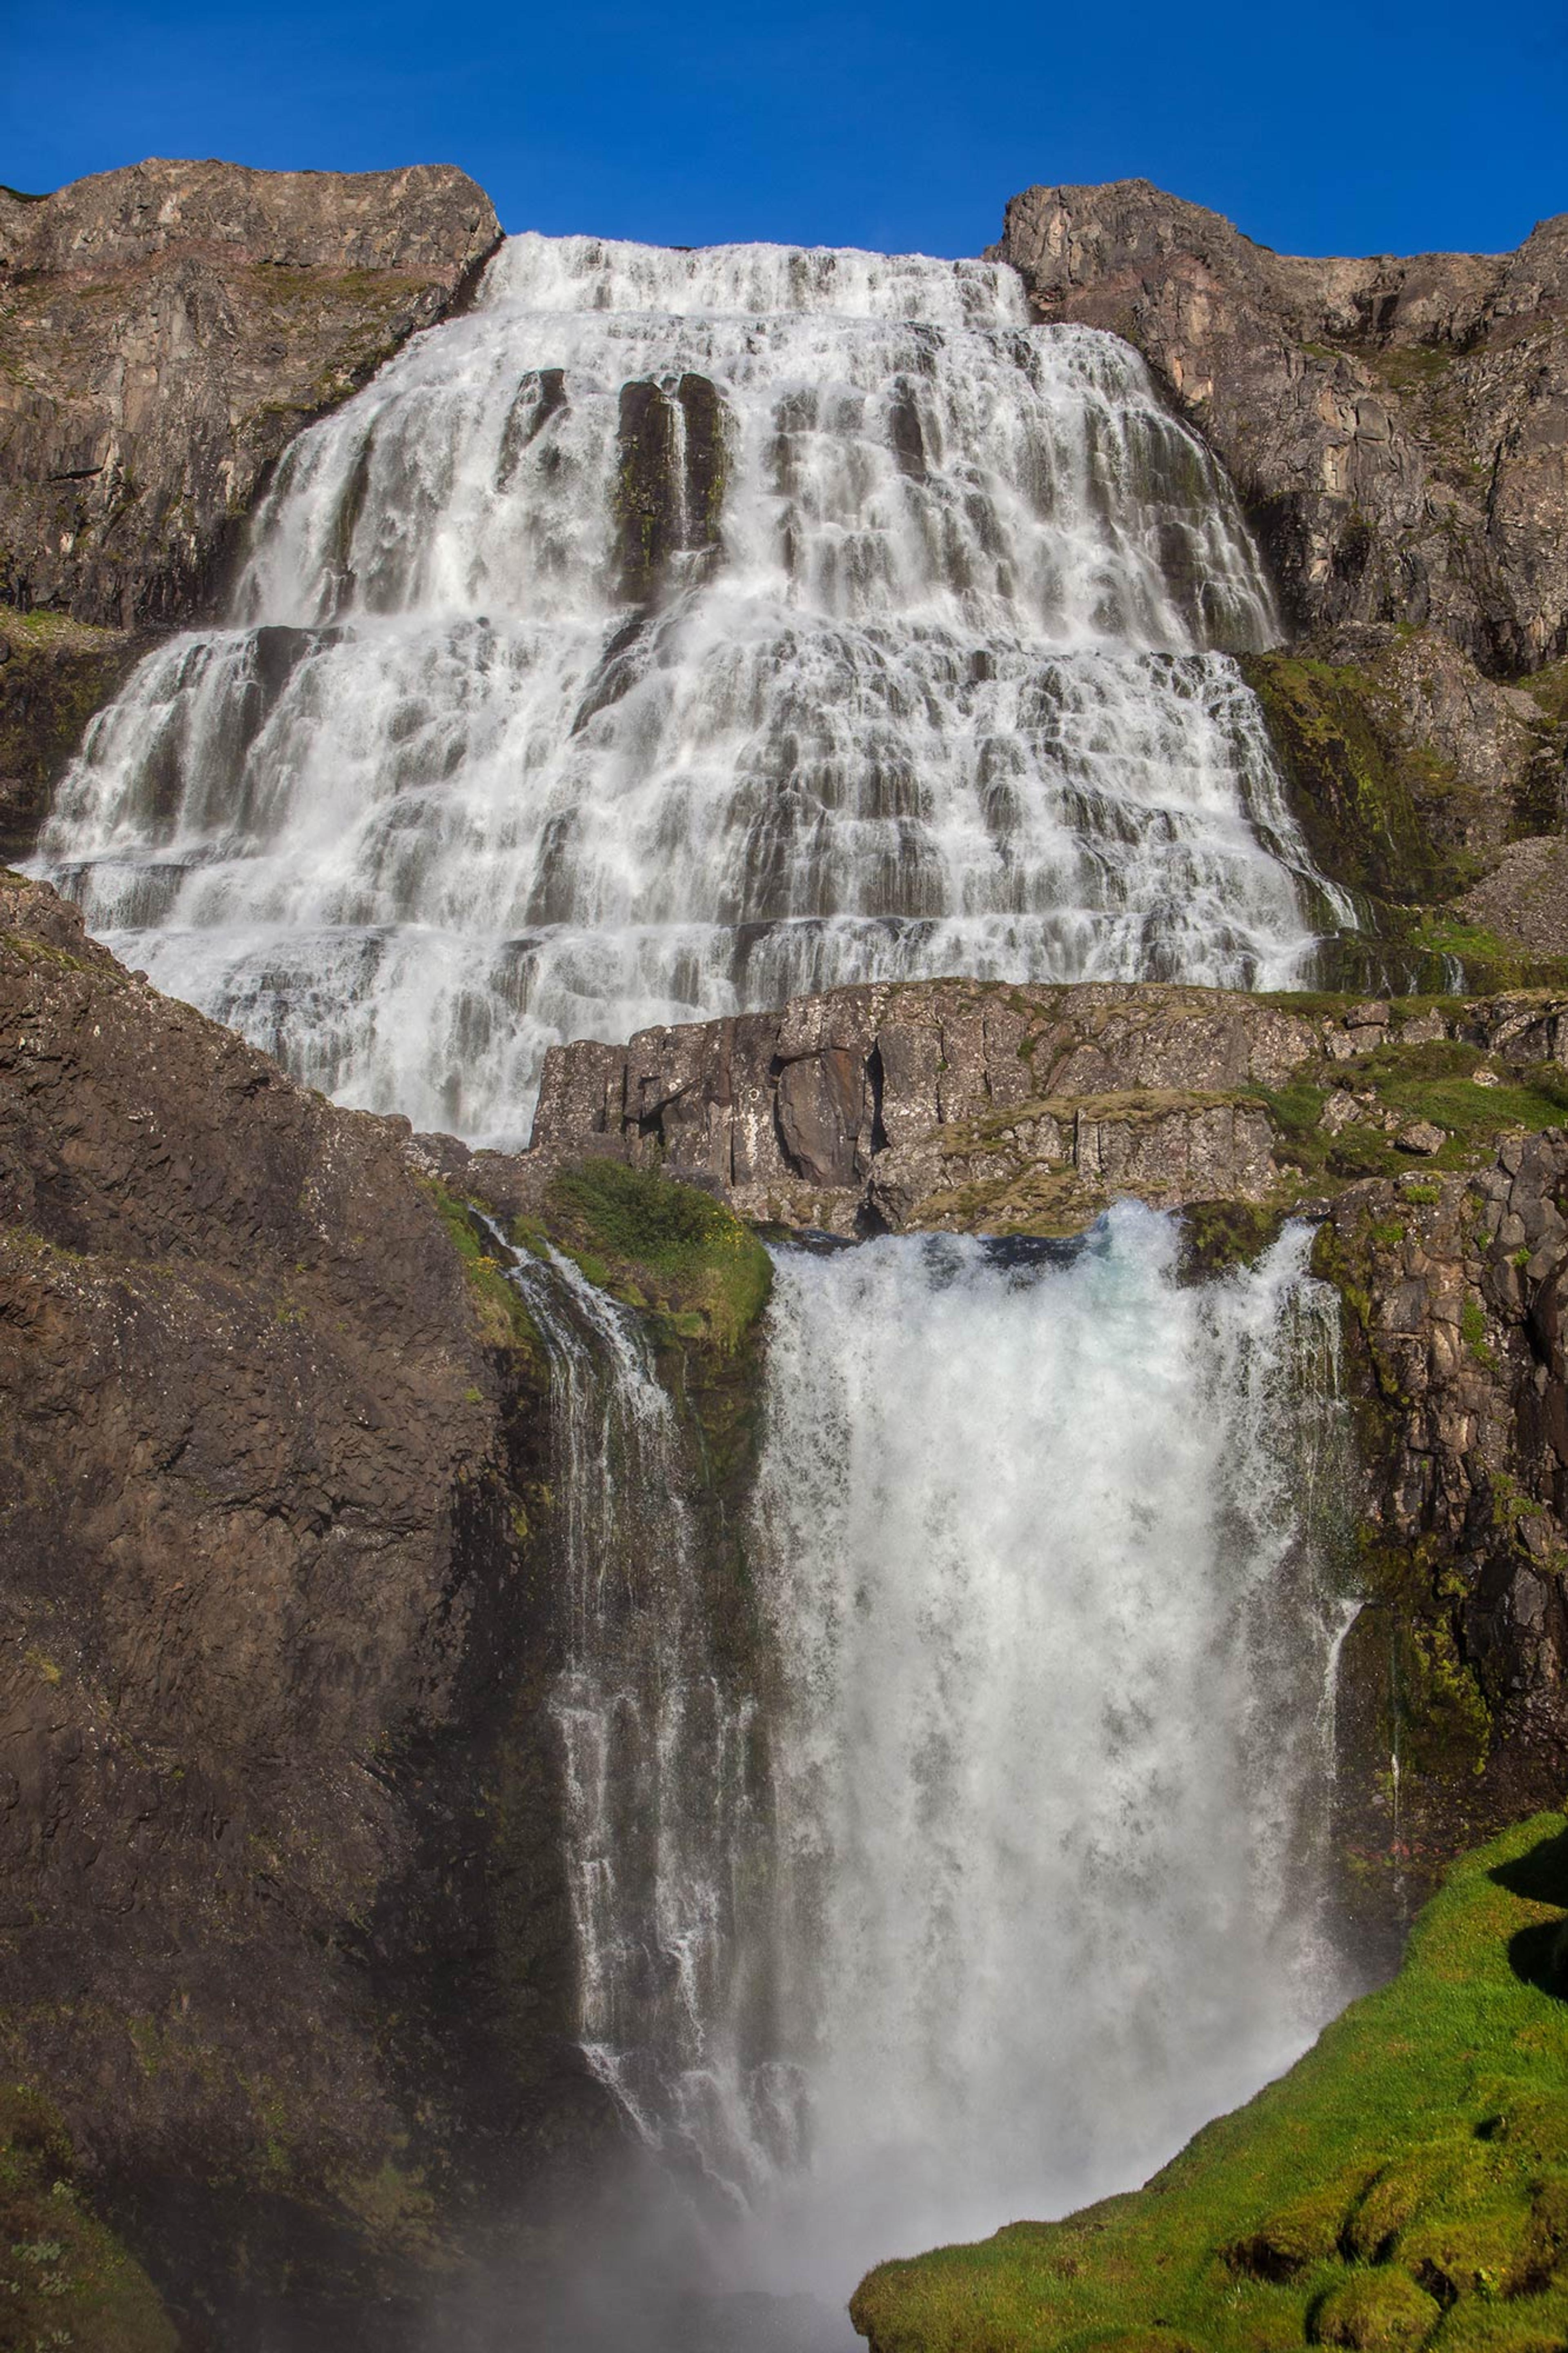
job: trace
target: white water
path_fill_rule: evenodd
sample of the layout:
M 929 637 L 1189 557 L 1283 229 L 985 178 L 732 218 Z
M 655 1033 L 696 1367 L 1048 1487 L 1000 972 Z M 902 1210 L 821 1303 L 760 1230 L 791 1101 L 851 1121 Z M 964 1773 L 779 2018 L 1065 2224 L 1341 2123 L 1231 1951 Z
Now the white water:
M 655 1372 L 639 1319 L 594 1287 L 563 1257 L 546 1268 L 525 1260 L 515 1276 L 545 1337 L 552 1364 L 552 1481 L 566 1657 L 552 1702 L 562 1755 L 568 1878 L 577 1962 L 580 2041 L 590 2068 L 613 2094 L 637 2139 L 653 2151 L 696 2162 L 719 2187 L 749 2168 L 752 2125 L 732 2038 L 737 1964 L 736 1894 L 760 1834 L 751 1800 L 755 1697 L 723 1673 L 707 1619 L 706 1586 L 676 1413 Z
M 340 1098 L 478 1136 L 520 1141 L 549 1041 L 776 1002 L 793 991 L 871 976 L 1177 977 L 1230 985 L 1289 986 L 1309 968 L 1315 880 L 1284 803 L 1256 704 L 1228 655 L 1272 638 L 1270 598 L 1228 486 L 1199 443 L 1165 412 L 1131 350 L 1088 329 L 1029 327 L 1019 280 L 1004 267 L 757 247 L 679 252 L 531 236 L 510 239 L 490 267 L 477 311 L 415 339 L 366 390 L 295 442 L 256 522 L 230 627 L 182 637 L 150 658 L 92 731 L 58 799 L 40 861 L 128 961 L 245 1031 Z M 623 385 L 648 385 L 649 514 L 631 529 L 618 451 Z M 626 580 L 622 558 L 646 528 L 646 576 Z
M 781 1252 L 769 1326 L 764 1451 L 744 1550 L 763 1616 L 755 1710 L 722 1690 L 686 1550 L 629 1547 L 615 1519 L 636 1502 L 590 1434 L 572 1462 L 592 1501 L 571 1556 L 644 1578 L 635 1620 L 598 1603 L 580 1619 L 566 1709 L 598 1711 L 581 1757 L 616 1723 L 635 1721 L 619 1829 L 598 1767 L 574 1767 L 574 1873 L 596 1872 L 607 1901 L 579 1907 L 587 2041 L 605 2042 L 604 1985 L 615 1980 L 613 2070 L 645 2143 L 701 2165 L 731 2281 L 841 2300 L 872 2261 L 1068 2209 L 1142 2179 L 1195 2128 L 1287 2065 L 1344 1995 L 1321 1914 L 1321 1849 L 1333 1771 L 1332 1672 L 1345 1612 L 1331 1595 L 1342 1430 L 1333 1296 L 1305 1276 L 1306 1231 L 1289 1231 L 1255 1268 L 1194 1289 L 1174 1283 L 1173 1222 L 1125 1204 L 1074 1254 L 951 1240 L 886 1240 L 826 1257 Z M 618 1320 L 595 1378 L 622 1385 L 605 1431 L 633 1410 L 663 1450 L 621 1457 L 666 1525 L 679 1477 L 668 1409 Z

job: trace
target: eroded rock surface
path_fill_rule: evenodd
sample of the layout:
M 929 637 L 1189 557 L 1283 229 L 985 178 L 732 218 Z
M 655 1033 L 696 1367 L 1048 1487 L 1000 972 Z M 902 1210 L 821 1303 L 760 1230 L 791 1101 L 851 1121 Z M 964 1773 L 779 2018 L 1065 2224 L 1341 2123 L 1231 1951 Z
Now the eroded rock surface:
M 489 198 L 458 170 L 440 165 L 373 174 L 265 173 L 224 164 L 153 161 L 89 178 L 35 200 L 0 191 L 0 602 L 68 611 L 79 620 L 121 627 L 185 619 L 210 598 L 265 472 L 300 427 L 356 389 L 412 332 L 443 316 L 500 237 Z
M 1491 671 L 1530 670 L 1568 650 L 1568 216 L 1542 223 L 1515 253 L 1320 260 L 1281 256 L 1252 242 L 1219 216 L 1134 180 L 1097 186 L 1034 187 L 1011 200 L 998 254 L 1021 270 L 1041 318 L 1076 320 L 1121 334 L 1139 348 L 1227 466 L 1268 544 L 1296 629 L 1360 621 L 1432 623 Z
M 127 975 L 50 892 L 0 878 L 0 1600 L 7 1638 L 0 1671 L 0 2046 L 7 2072 L 55 2097 L 111 2208 L 190 2316 L 201 2280 L 222 2342 L 265 2337 L 269 2299 L 289 2292 L 292 2344 L 331 2324 L 396 2342 L 397 2297 L 450 2247 L 454 2221 L 503 2179 L 510 2195 L 578 2100 L 590 2132 L 599 2105 L 565 2055 L 572 1964 L 542 1699 L 552 1637 L 548 1582 L 528 1539 L 542 1517 L 542 1358 L 457 1210 L 409 1164 L 405 1124 L 333 1108 L 228 1032 Z
M 531 1158 L 539 1174 L 584 1153 L 605 1152 L 710 1187 L 754 1219 L 843 1233 L 889 1229 L 1061 1232 L 1082 1229 L 1120 1193 L 1170 1208 L 1212 1199 L 1258 1205 L 1362 1174 L 1355 1152 L 1426 1151 L 1414 1134 L 1430 1120 L 1422 1085 L 1457 1079 L 1463 1118 L 1485 1126 L 1496 1073 L 1559 1064 L 1568 1053 L 1568 1001 L 1542 992 L 1407 1006 L 1118 983 L 1053 987 L 949 981 L 850 988 L 794 1000 L 781 1012 L 647 1030 L 622 1048 L 584 1041 L 552 1049 L 545 1064 Z M 1445 1150 L 1459 1128 L 1438 1129 Z

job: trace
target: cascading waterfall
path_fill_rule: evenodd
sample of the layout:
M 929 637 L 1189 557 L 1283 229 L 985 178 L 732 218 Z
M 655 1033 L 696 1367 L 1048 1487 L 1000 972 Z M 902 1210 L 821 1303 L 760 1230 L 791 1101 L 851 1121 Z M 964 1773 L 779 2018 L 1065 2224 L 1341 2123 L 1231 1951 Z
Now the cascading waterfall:
M 1057 2212 L 1141 2179 L 1193 2129 L 1288 2063 L 1342 1997 L 1320 1870 L 1333 1759 L 1333 1664 L 1347 1614 L 1333 1598 L 1344 1436 L 1333 1294 L 1306 1275 L 1308 1231 L 1291 1228 L 1253 1269 L 1184 1286 L 1173 1220 L 1129 1203 L 1077 1246 L 891 1238 L 821 1256 L 783 1250 L 768 1322 L 764 1440 L 745 1546 L 760 1616 L 752 1693 L 721 1694 L 680 1517 L 669 1413 L 624 1310 L 524 1273 L 552 1332 L 574 1493 L 565 1544 L 575 1633 L 563 1698 L 587 2039 L 645 2142 L 699 2161 L 728 2218 L 731 2277 L 840 2298 L 872 2259 Z
M 561 1743 L 569 1887 L 578 1968 L 580 2039 L 586 2060 L 648 2149 L 696 2165 L 720 2188 L 754 2172 L 753 2120 L 731 2041 L 738 1998 L 737 1894 L 758 1851 L 755 1697 L 720 1664 L 681 1432 L 637 1317 L 595 1287 L 563 1256 L 544 1265 L 525 1259 L 515 1275 L 550 1350 L 558 1555 L 563 1576 L 565 1661 L 552 1706 Z
M 1004 266 L 749 246 L 682 253 L 525 235 L 501 248 L 473 312 L 416 338 L 362 394 L 294 442 L 257 518 L 229 627 L 180 637 L 151 657 L 93 727 L 54 809 L 40 862 L 126 959 L 244 1031 L 340 1098 L 489 1140 L 521 1139 L 548 1042 L 774 1003 L 795 991 L 871 977 L 1157 978 L 1288 987 L 1309 969 L 1315 917 L 1351 918 L 1316 877 L 1285 804 L 1257 705 L 1230 655 L 1274 634 L 1268 593 L 1228 485 L 1199 442 L 1164 410 L 1131 350 L 1086 328 L 1030 326 L 1020 280 Z

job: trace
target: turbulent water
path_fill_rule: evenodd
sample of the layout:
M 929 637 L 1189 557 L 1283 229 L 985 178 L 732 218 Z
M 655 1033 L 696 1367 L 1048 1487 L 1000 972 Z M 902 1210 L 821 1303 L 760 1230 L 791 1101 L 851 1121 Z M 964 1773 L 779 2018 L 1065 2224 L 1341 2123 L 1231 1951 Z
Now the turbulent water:
M 521 1140 L 548 1042 L 775 1002 L 800 989 L 873 976 L 1177 977 L 1230 985 L 1289 985 L 1309 967 L 1314 908 L 1336 918 L 1285 808 L 1256 704 L 1230 656 L 1273 635 L 1268 593 L 1228 485 L 1123 344 L 1085 328 L 1029 326 L 1020 281 L 1005 267 L 750 246 L 683 253 L 531 235 L 509 240 L 489 268 L 476 311 L 415 339 L 364 392 L 295 441 L 258 517 L 230 626 L 177 638 L 150 658 L 91 732 L 47 828 L 42 862 L 128 961 L 244 1030 L 339 1097 L 479 1137 Z
M 1173 1222 L 1128 1204 L 1079 1248 L 889 1239 L 825 1257 L 782 1251 L 769 1323 L 763 1453 L 744 1547 L 760 1618 L 746 1694 L 694 1589 L 673 1420 L 619 1310 L 598 1305 L 598 1339 L 553 1340 L 579 1366 L 560 1408 L 581 1493 L 568 1540 L 576 1655 L 564 1689 L 586 2042 L 644 2142 L 706 2184 L 733 2279 L 841 2298 L 871 2260 L 1063 2210 L 1142 2178 L 1195 2127 L 1288 2063 L 1335 2004 L 1335 1963 L 1320 1913 L 1320 1855 L 1332 1767 L 1332 1667 L 1344 1613 L 1331 1597 L 1342 1433 L 1332 1297 L 1304 1274 L 1307 1233 L 1294 1229 L 1255 1268 L 1196 1288 L 1176 1284 Z M 622 1814 L 606 1799 L 605 1737 L 623 1741 Z M 654 1544 L 628 1520 L 639 1494 L 664 1531 Z

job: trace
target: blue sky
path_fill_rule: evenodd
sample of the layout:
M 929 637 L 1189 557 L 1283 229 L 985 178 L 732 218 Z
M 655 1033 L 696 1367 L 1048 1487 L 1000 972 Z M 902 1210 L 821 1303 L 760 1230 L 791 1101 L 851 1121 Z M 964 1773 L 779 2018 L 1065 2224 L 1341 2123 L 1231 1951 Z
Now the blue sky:
M 1142 176 L 1226 213 L 1263 243 L 1304 253 L 1507 247 L 1568 202 L 1568 0 L 1521 9 L 1428 5 L 1173 5 L 906 0 L 856 6 L 549 0 L 535 7 L 432 6 L 429 0 L 68 0 L 44 7 L 0 4 L 0 182 L 35 191 L 149 154 L 222 156 L 261 166 L 359 169 L 438 159 L 460 164 L 490 192 L 507 228 L 583 229 L 675 243 L 757 237 L 972 254 L 996 236 L 1005 196 L 1028 184 Z

